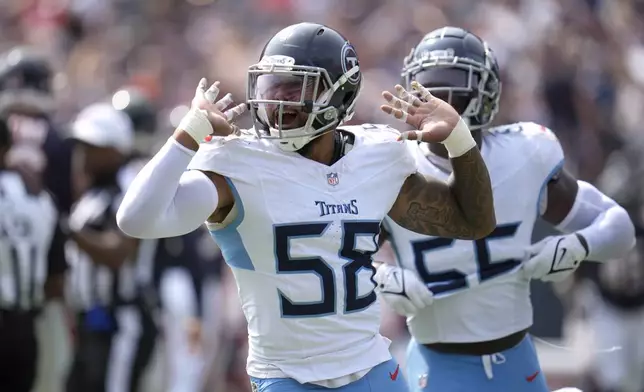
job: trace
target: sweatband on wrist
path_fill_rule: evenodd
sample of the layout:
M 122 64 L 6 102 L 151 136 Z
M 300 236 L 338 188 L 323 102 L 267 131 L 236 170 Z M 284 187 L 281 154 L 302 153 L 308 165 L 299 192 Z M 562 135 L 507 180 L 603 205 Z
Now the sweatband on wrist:
M 457 124 L 450 134 L 442 143 L 447 150 L 450 158 L 456 158 L 461 156 L 476 146 L 476 142 L 472 136 L 469 128 L 462 118 L 460 118 Z
M 213 133 L 213 127 L 208 119 L 206 111 L 199 109 L 193 108 L 183 117 L 178 127 L 180 129 L 189 134 L 197 143 L 201 143 L 209 135 Z

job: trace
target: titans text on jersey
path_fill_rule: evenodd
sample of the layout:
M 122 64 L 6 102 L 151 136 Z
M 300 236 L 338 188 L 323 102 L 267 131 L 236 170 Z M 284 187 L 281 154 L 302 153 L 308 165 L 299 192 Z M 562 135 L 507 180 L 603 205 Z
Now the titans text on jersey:
M 355 199 L 353 199 L 348 202 L 342 203 L 331 203 L 323 201 L 316 200 L 315 205 L 319 207 L 320 217 L 328 215 L 337 214 L 344 214 L 359 215 L 358 205 L 358 201 Z

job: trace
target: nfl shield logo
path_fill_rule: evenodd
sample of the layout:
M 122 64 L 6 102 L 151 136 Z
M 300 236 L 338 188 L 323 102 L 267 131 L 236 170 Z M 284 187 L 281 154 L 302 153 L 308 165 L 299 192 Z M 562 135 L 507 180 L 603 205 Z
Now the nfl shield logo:
M 328 173 L 327 176 L 327 180 L 328 184 L 332 186 L 336 186 L 339 182 L 339 178 L 337 173 Z
M 426 387 L 427 385 L 427 381 L 428 375 L 426 374 L 424 374 L 419 377 L 418 386 L 418 387 L 422 389 Z

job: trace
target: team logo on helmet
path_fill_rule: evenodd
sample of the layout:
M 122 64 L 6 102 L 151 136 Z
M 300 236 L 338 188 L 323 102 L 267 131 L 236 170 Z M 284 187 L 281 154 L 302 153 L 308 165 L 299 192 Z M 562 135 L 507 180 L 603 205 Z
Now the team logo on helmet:
M 354 68 L 357 68 L 355 72 L 350 76 L 347 79 L 348 82 L 355 85 L 359 83 L 361 78 L 357 54 L 355 50 L 351 44 L 345 43 L 342 49 L 342 65 L 343 73 L 345 74 Z
M 295 30 L 294 26 L 288 26 L 276 34 L 277 38 L 282 42 L 284 42 L 288 40 L 293 34 Z

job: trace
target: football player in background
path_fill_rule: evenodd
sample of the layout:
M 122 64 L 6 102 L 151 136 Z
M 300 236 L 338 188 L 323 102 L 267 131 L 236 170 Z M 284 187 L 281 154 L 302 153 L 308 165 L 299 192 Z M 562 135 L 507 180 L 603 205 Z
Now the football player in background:
M 380 311 L 374 290 L 372 260 L 382 219 L 387 215 L 404 227 L 429 235 L 473 239 L 485 237 L 495 225 L 491 191 L 487 170 L 467 126 L 447 103 L 433 98 L 424 103 L 404 91 L 399 96 L 411 102 L 407 122 L 419 129 L 405 137 L 442 143 L 450 153 L 455 175 L 449 184 L 417 173 L 416 161 L 402 141 L 403 135 L 389 127 L 340 125 L 351 116 L 362 84 L 357 52 L 344 37 L 332 29 L 319 24 L 303 23 L 286 27 L 269 40 L 260 57 L 260 62 L 248 68 L 248 102 L 255 125 L 253 134 L 213 138 L 211 142 L 199 145 L 208 135 L 228 135 L 235 130 L 230 122 L 247 107 L 245 103 L 223 112 L 233 101 L 229 94 L 215 104 L 218 82 L 206 90 L 206 80 L 200 81 L 191 109 L 172 137 L 136 177 L 119 210 L 118 221 L 122 231 L 141 239 L 182 235 L 206 223 L 235 275 L 249 334 L 249 355 L 247 367 L 254 390 L 263 392 L 337 389 L 341 391 L 405 391 L 407 387 L 389 351 L 390 342 L 379 334 Z M 402 117 L 402 113 L 391 105 L 383 105 L 383 111 Z
M 404 61 L 403 74 L 404 84 L 420 83 L 436 96 L 448 101 L 467 121 L 489 170 L 493 189 L 497 226 L 488 236 L 474 241 L 422 235 L 409 230 L 388 216 L 384 225 L 401 266 L 380 265 L 375 276 L 382 298 L 401 314 L 405 315 L 413 338 L 408 348 L 407 373 L 410 389 L 418 391 L 548 391 L 546 380 L 540 368 L 534 346 L 526 333 L 533 322 L 529 288 L 531 279 L 558 281 L 572 274 L 583 260 L 602 262 L 625 254 L 634 246 L 634 227 L 625 210 L 590 184 L 577 180 L 563 168 L 564 154 L 554 132 L 535 123 L 519 123 L 490 128 L 490 124 L 498 110 L 501 86 L 497 61 L 486 43 L 470 32 L 454 27 L 445 27 L 427 34 Z M 448 153 L 441 144 L 410 143 L 422 173 L 445 180 L 453 176 L 454 164 L 448 160 Z M 539 216 L 565 234 L 547 238 L 531 246 L 533 226 Z M 428 288 L 434 302 L 426 307 Z
M 0 115 L 6 117 L 13 139 L 13 148 L 22 155 L 28 155 L 32 166 L 42 169 L 46 188 L 51 192 L 60 211 L 65 215 L 69 213 L 73 200 L 72 191 L 72 142 L 66 139 L 62 131 L 57 128 L 52 119 L 55 103 L 52 89 L 53 69 L 48 59 L 42 54 L 29 47 L 16 47 L 0 56 Z
M 595 290 L 585 292 L 589 322 L 597 347 L 618 347 L 622 349 L 594 355 L 588 370 L 589 384 L 583 391 L 588 392 L 641 392 L 644 388 L 644 342 L 642 331 L 644 323 L 644 232 L 641 225 L 638 225 L 636 246 L 626 256 L 598 266 L 592 288 Z
M 218 343 L 222 332 L 222 324 L 215 314 L 223 297 L 219 286 L 223 262 L 221 253 L 203 227 L 183 236 L 141 241 L 153 254 L 148 265 L 140 265 L 137 272 L 137 280 L 144 299 L 151 311 L 158 314 L 157 321 L 162 330 L 164 363 L 168 365 L 161 376 L 168 392 L 190 392 L 202 390 L 208 371 L 214 366 L 209 361 L 212 356 L 208 355 Z M 153 102 L 142 90 L 132 87 L 126 87 L 116 92 L 111 99 L 113 107 L 127 115 L 133 124 L 135 139 L 135 150 L 126 166 L 119 172 L 121 181 L 128 185 L 149 159 L 149 155 L 158 136 L 157 111 Z

